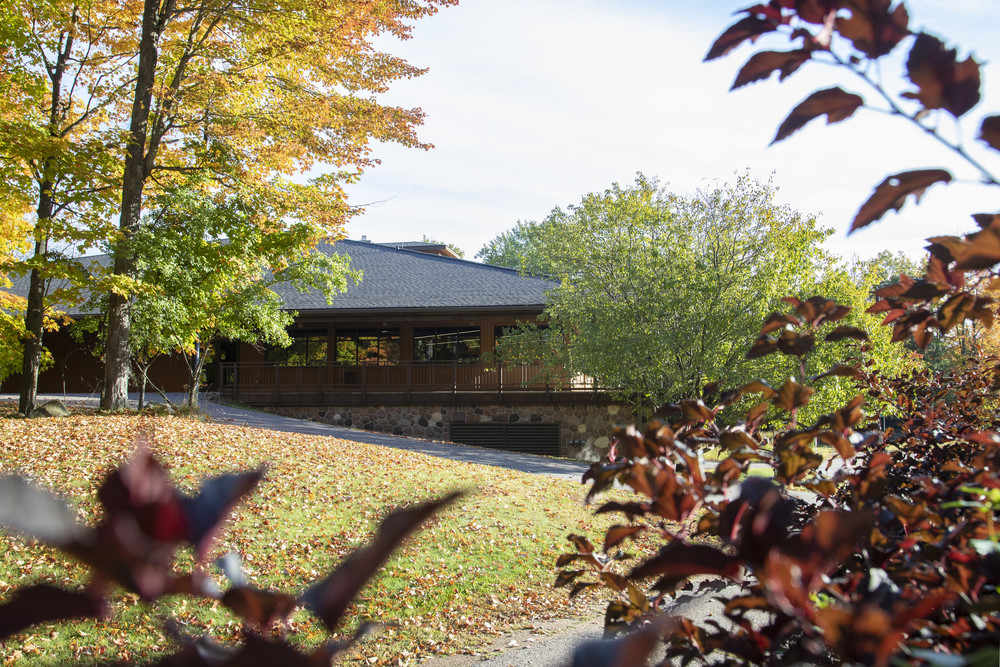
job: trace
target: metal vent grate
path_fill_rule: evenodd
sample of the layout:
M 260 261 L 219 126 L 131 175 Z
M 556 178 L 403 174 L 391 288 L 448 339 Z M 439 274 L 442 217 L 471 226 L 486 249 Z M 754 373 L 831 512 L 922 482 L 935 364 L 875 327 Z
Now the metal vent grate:
M 496 423 L 475 424 L 461 423 L 451 423 L 450 428 L 452 442 L 516 452 L 555 456 L 559 456 L 559 423 L 530 423 L 526 424 Z

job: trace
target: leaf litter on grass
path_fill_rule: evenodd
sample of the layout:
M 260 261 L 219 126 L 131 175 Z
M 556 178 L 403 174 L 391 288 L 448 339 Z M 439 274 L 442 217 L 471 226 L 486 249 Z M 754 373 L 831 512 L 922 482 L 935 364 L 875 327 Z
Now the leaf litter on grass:
M 18 471 L 39 485 L 60 493 L 76 508 L 82 522 L 96 519 L 95 491 L 105 475 L 130 455 L 138 432 L 148 432 L 154 453 L 180 488 L 191 494 L 203 476 L 266 465 L 269 473 L 253 495 L 233 511 L 233 520 L 219 542 L 219 555 L 230 550 L 241 556 L 248 580 L 260 587 L 297 593 L 370 538 L 380 519 L 395 508 L 463 488 L 472 492 L 426 524 L 387 563 L 359 597 L 340 633 L 350 635 L 358 624 L 372 619 L 388 624 L 383 631 L 354 650 L 348 658 L 372 664 L 407 664 L 426 654 L 474 650 L 505 631 L 591 608 L 591 599 L 569 601 L 553 587 L 555 560 L 564 549 L 566 533 L 598 531 L 601 519 L 588 514 L 582 504 L 582 487 L 575 483 L 344 440 L 207 423 L 188 418 L 123 415 L 78 415 L 60 419 L 27 420 L 10 418 L 14 411 L 8 407 L 0 420 L 0 472 Z M 0 647 L 0 663 L 30 658 L 37 664 L 62 664 L 68 660 L 147 659 L 168 646 L 161 620 L 168 619 L 189 634 L 206 633 L 222 641 L 240 638 L 237 618 L 213 601 L 146 604 L 124 593 L 115 599 L 110 619 L 38 626 Z M 8 599 L 17 587 L 41 581 L 70 586 L 85 581 L 87 568 L 58 558 L 51 549 L 3 534 L 0 538 L 0 601 Z M 320 624 L 300 612 L 288 624 L 291 641 L 314 646 L 328 637 Z

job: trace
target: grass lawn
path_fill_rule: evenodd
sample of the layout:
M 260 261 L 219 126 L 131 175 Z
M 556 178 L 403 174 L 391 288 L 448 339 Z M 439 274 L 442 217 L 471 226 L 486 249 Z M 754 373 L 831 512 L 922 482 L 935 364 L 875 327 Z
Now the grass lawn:
M 242 556 L 249 579 L 259 587 L 296 592 L 323 576 L 350 551 L 368 542 L 387 509 L 465 488 L 469 493 L 424 526 L 389 562 L 363 592 L 341 633 L 348 636 L 361 621 L 376 620 L 393 624 L 357 647 L 347 658 L 367 664 L 407 664 L 431 653 L 473 650 L 507 629 L 523 628 L 541 619 L 595 612 L 595 599 L 568 602 L 565 589 L 553 589 L 556 556 L 569 549 L 568 532 L 602 535 L 608 524 L 581 504 L 585 488 L 580 484 L 328 438 L 305 436 L 208 423 L 177 417 L 75 415 L 64 419 L 15 420 L 10 405 L 0 409 L 0 472 L 20 471 L 38 484 L 58 492 L 78 508 L 82 522 L 95 519 L 95 491 L 106 473 L 131 454 L 138 433 L 147 432 L 153 450 L 180 488 L 192 493 L 200 477 L 267 464 L 269 474 L 250 499 L 239 506 L 218 546 L 219 553 L 234 551 Z M 207 634 L 224 641 L 239 638 L 238 624 L 234 615 L 210 600 L 163 601 L 151 606 L 128 594 L 117 593 L 108 620 L 40 625 L 0 645 L 0 663 L 60 664 L 115 659 L 140 662 L 172 647 L 161 622 L 168 619 L 189 635 Z M 19 586 L 42 581 L 74 587 L 86 580 L 87 570 L 48 548 L 0 533 L 0 602 L 10 598 Z M 312 646 L 328 639 L 327 633 L 303 611 L 294 615 L 288 632 L 292 641 Z

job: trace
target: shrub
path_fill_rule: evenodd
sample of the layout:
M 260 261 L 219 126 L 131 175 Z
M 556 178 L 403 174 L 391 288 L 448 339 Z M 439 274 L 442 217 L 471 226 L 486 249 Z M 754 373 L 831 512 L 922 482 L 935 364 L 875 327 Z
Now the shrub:
M 983 355 L 945 375 L 928 371 L 889 379 L 872 370 L 861 334 L 836 325 L 847 309 L 819 296 L 808 300 L 788 299 L 793 312 L 770 315 L 748 357 L 780 353 L 804 360 L 822 343 L 846 337 L 858 339 L 858 356 L 807 379 L 805 369 L 776 389 L 757 381 L 726 391 L 707 386 L 701 399 L 666 406 L 642 434 L 634 428 L 617 432 L 608 462 L 595 463 L 584 477 L 592 481 L 589 499 L 617 482 L 633 489 L 640 500 L 605 502 L 596 511 L 620 513 L 625 521 L 609 529 L 599 550 L 583 536 L 570 536 L 577 550 L 560 558 L 558 584 L 572 586 L 571 594 L 601 585 L 623 594 L 608 606 L 606 627 L 613 635 L 636 629 L 605 655 L 632 660 L 651 651 L 654 638 L 664 641 L 667 659 L 685 664 L 703 659 L 715 664 L 895 664 L 982 665 L 1000 663 L 1000 536 L 996 525 L 1000 502 L 1000 440 L 996 397 L 1000 390 L 1000 359 Z M 887 0 L 823 0 L 816 2 L 773 1 L 752 6 L 710 48 L 706 61 L 725 55 L 743 43 L 776 37 L 798 44 L 790 51 L 758 50 L 738 72 L 733 89 L 779 74 L 782 81 L 813 59 L 857 75 L 887 111 L 944 144 L 989 187 L 1000 185 L 988 166 L 1000 149 L 1000 115 L 985 116 L 979 123 L 976 145 L 941 135 L 944 114 L 960 122 L 980 102 L 980 67 L 972 57 L 962 60 L 935 35 L 910 32 L 907 7 Z M 967 235 L 931 238 L 926 273 L 879 289 L 869 312 L 882 314 L 897 343 L 912 339 L 919 347 L 967 322 L 989 328 L 997 308 L 991 292 L 1000 276 L 1000 214 L 976 214 L 977 231 Z M 889 175 L 858 210 L 850 231 L 870 225 L 929 187 L 953 181 L 949 170 L 934 167 Z M 774 140 L 780 142 L 819 116 L 838 123 L 869 104 L 860 95 L 835 87 L 815 92 L 788 114 Z M 839 409 L 805 425 L 797 418 L 818 384 L 836 376 L 855 379 L 859 394 Z M 692 589 L 718 599 L 725 612 L 700 624 L 664 613 L 675 592 Z M 907 90 L 889 90 L 881 78 L 882 58 L 906 46 Z M 725 452 L 717 467 L 704 471 L 700 454 L 708 448 Z M 744 478 L 756 461 L 773 470 L 773 479 Z M 777 413 L 785 425 L 766 436 L 760 424 Z M 626 543 L 641 550 L 652 542 L 658 549 L 651 555 L 627 555 Z M 719 580 L 736 582 L 738 594 L 719 594 Z M 820 442 L 837 452 L 831 459 L 816 451 Z M 744 409 L 744 397 L 757 397 L 754 406 Z M 875 417 L 892 414 L 892 425 Z
M 643 497 L 637 502 L 605 502 L 596 511 L 621 513 L 626 521 L 609 529 L 600 551 L 582 536 L 571 536 L 577 550 L 560 558 L 560 584 L 573 584 L 573 593 L 600 585 L 626 594 L 607 607 L 607 627 L 614 633 L 640 628 L 668 606 L 674 593 L 695 590 L 719 598 L 727 619 L 698 626 L 683 617 L 655 632 L 664 638 L 670 655 L 685 663 L 702 657 L 730 664 L 772 664 L 776 662 L 889 664 L 890 660 L 933 661 L 933 655 L 1000 659 L 995 638 L 1000 635 L 1000 539 L 993 518 L 1000 505 L 1000 438 L 994 432 L 999 363 L 991 358 L 972 372 L 950 377 L 931 377 L 927 372 L 892 381 L 864 371 L 864 363 L 840 364 L 802 384 L 792 379 L 776 390 L 758 381 L 722 393 L 710 387 L 703 398 L 666 406 L 642 434 L 633 428 L 616 432 L 610 461 L 595 463 L 588 472 L 590 499 L 617 481 Z M 832 376 L 851 376 L 877 403 L 898 405 L 907 415 L 898 431 L 865 428 L 861 395 L 811 424 L 796 424 L 795 412 L 808 403 L 814 385 Z M 795 313 L 772 315 L 758 344 L 802 359 L 823 327 L 844 313 L 835 303 L 814 297 L 805 303 L 791 299 Z M 747 394 L 761 399 L 732 426 L 720 426 L 716 417 Z M 642 535 L 663 544 L 653 556 L 632 557 L 623 549 Z M 738 595 L 718 596 L 700 575 L 731 580 L 742 586 Z M 759 428 L 770 409 L 787 416 L 786 425 L 765 438 Z M 772 466 L 774 479 L 744 478 L 751 464 L 761 462 Z M 713 471 L 703 470 L 702 452 L 718 448 L 725 454 Z M 838 454 L 830 461 L 817 452 L 818 442 L 833 447 Z M 825 341 L 854 333 L 834 326 Z M 776 340 L 765 333 L 778 325 L 782 333 Z

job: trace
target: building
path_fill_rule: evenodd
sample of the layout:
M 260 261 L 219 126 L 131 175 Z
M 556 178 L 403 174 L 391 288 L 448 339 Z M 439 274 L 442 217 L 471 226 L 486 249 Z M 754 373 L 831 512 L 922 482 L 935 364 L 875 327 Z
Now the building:
M 544 278 L 522 276 L 513 270 L 455 258 L 441 244 L 415 243 L 384 244 L 344 240 L 319 246 L 320 251 L 347 254 L 363 279 L 328 304 L 321 293 L 278 288 L 287 308 L 298 313 L 289 332 L 293 342 L 287 349 L 267 349 L 235 341 L 219 343 L 215 362 L 208 371 L 210 388 L 228 399 L 276 413 L 355 428 L 572 457 L 591 457 L 605 445 L 612 426 L 632 417 L 584 378 L 545 379 L 541 365 L 501 366 L 491 360 L 496 339 L 519 322 L 535 322 L 544 309 L 546 294 L 556 283 Z M 63 333 L 45 341 L 59 362 L 40 377 L 40 392 L 92 391 L 100 377 L 100 363 Z M 187 377 L 177 360 L 164 359 L 152 372 L 153 381 L 164 390 L 181 390 Z M 3 384 L 6 391 L 16 386 L 16 379 Z

